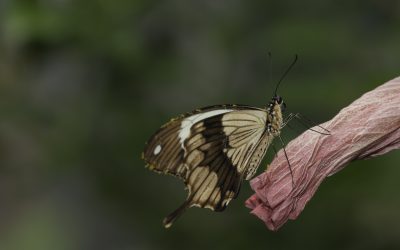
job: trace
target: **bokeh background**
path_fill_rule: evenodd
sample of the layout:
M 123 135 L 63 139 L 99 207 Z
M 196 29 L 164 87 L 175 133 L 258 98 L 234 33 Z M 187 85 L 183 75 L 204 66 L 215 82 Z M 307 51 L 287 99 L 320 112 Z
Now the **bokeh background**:
M 299 218 L 290 222 L 277 232 L 271 232 L 244 207 L 244 202 L 252 193 L 248 183 L 244 183 L 240 194 L 222 214 L 203 209 L 192 208 L 168 231 L 161 226 L 162 218 L 178 206 L 186 197 L 182 182 L 174 178 L 158 175 L 145 169 L 140 156 L 145 142 L 158 127 L 172 117 L 199 107 L 224 103 L 241 103 L 261 107 L 269 101 L 276 82 L 297 53 L 300 60 L 284 81 L 279 92 L 288 105 L 289 112 L 300 112 L 316 122 L 327 120 L 363 93 L 400 74 L 400 2 L 395 0 L 379 1 L 247 1 L 241 0 L 219 1 L 208 0 L 202 1 L 103 0 L 95 1 L 61 0 L 1 0 L 0 8 L 0 250 L 156 249 L 400 249 L 399 151 L 378 158 L 357 162 L 325 181 Z M 273 155 L 269 153 L 259 172 L 263 171 Z M 287 140 L 296 136 L 291 130 L 284 130 Z M 267 51 L 272 51 L 272 70 L 267 59 Z

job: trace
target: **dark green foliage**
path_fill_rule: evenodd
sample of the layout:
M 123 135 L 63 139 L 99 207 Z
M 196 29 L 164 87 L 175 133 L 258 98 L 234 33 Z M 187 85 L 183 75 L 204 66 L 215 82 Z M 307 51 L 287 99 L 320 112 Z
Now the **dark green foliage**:
M 145 141 L 162 124 L 172 117 L 199 107 L 222 103 L 242 103 L 254 106 L 264 106 L 270 100 L 275 84 L 296 53 L 300 60 L 284 81 L 279 91 L 288 105 L 288 112 L 300 112 L 318 122 L 326 120 L 363 93 L 392 78 L 399 75 L 400 18 L 398 1 L 303 1 L 286 3 L 281 1 L 150 1 L 138 0 L 106 1 L 49 0 L 37 1 L 0 1 L 0 213 L 0 249 L 186 249 L 189 245 L 195 248 L 242 249 L 342 249 L 399 248 L 400 214 L 398 152 L 365 162 L 361 161 L 325 182 L 299 219 L 286 225 L 276 233 L 269 232 L 259 220 L 249 214 L 243 203 L 251 193 L 248 184 L 244 183 L 239 197 L 222 214 L 196 208 L 167 232 L 161 225 L 162 217 L 186 196 L 179 180 L 157 175 L 145 169 L 140 157 Z M 268 71 L 267 51 L 272 51 L 272 73 Z M 282 131 L 291 137 L 291 131 Z

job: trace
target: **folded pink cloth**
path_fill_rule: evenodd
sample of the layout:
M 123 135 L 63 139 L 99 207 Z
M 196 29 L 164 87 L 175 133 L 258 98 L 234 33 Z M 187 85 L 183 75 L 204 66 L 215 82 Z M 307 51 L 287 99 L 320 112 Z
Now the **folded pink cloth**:
M 342 169 L 352 161 L 363 159 L 384 154 L 394 149 L 400 148 L 400 76 L 367 93 L 347 107 L 343 109 L 331 120 L 320 125 L 330 131 L 331 135 L 322 135 L 308 130 L 292 141 L 285 147 L 293 173 L 294 187 L 292 183 L 292 178 L 286 158 L 281 150 L 266 171 L 251 181 L 251 186 L 255 193 L 246 202 L 246 206 L 252 209 L 251 213 L 262 219 L 270 230 L 277 230 L 289 219 L 296 219 L 324 179 Z

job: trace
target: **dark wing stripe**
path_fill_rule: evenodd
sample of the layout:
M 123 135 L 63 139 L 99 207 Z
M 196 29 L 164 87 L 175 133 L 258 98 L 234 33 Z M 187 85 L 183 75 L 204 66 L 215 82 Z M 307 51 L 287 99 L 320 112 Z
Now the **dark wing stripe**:
M 231 189 L 230 177 L 234 172 L 235 174 L 236 170 L 232 169 L 232 165 L 229 162 L 228 158 L 225 158 L 224 165 L 222 165 L 221 169 L 219 181 L 217 185 L 220 189 L 218 191 L 220 195 L 218 201 L 217 199 L 213 200 L 214 207 L 215 211 L 222 211 L 224 210 L 226 206 L 225 207 L 224 201 L 227 200 L 226 193 L 226 189 Z M 230 200 L 229 198 L 228 201 Z
M 211 187 L 209 191 L 209 192 L 206 193 L 207 189 L 203 187 L 209 184 L 204 182 L 202 184 L 203 189 L 200 189 L 200 187 L 196 190 L 196 194 L 192 200 L 192 202 L 197 203 L 202 207 L 211 206 L 209 207 L 216 210 L 220 210 L 220 207 L 218 207 L 221 202 L 223 198 L 223 196 L 221 193 L 220 189 L 220 185 L 225 183 L 226 184 L 223 178 L 217 178 Z M 223 157 L 221 162 L 221 157 L 217 158 L 214 159 L 218 159 L 218 161 L 214 163 L 216 167 L 216 168 L 209 172 L 209 176 L 211 172 L 217 173 L 216 177 L 220 175 L 217 174 L 223 171 L 229 171 L 230 167 L 227 163 L 228 159 Z M 219 200 L 217 201 L 213 200 L 212 199 L 210 203 L 210 197 L 214 196 L 218 197 L 218 192 L 219 194 Z M 207 193 L 208 193 L 208 196 L 204 197 Z
M 203 206 L 210 206 L 217 210 L 221 210 L 225 207 L 225 203 L 237 195 L 242 178 L 234 166 L 240 162 L 244 162 L 244 154 L 251 150 L 254 143 L 249 143 L 249 141 L 259 140 L 260 132 L 264 125 L 259 123 L 259 119 L 231 119 L 225 120 L 226 113 L 211 118 L 193 125 L 191 129 L 191 138 L 196 138 L 185 140 L 185 147 L 189 156 L 195 150 L 207 152 L 202 163 L 190 164 L 192 174 L 188 179 L 188 185 L 193 187 L 191 189 L 190 203 L 196 205 Z M 226 156 L 223 150 L 228 149 L 228 145 L 223 144 L 229 138 L 229 145 L 232 139 L 238 148 L 234 149 Z M 213 174 L 210 178 L 212 172 L 218 176 L 218 183 L 213 183 Z M 207 175 L 201 175 L 200 172 L 206 171 L 204 168 L 207 168 Z M 216 160 L 220 158 L 225 158 L 223 162 Z M 243 122 L 247 122 L 247 126 L 243 127 Z M 208 195 L 207 200 L 204 201 L 206 195 Z M 203 182 L 199 184 L 201 178 Z M 245 169 L 242 165 L 241 169 Z
M 218 181 L 219 179 L 217 174 L 219 169 L 221 169 L 225 161 L 221 161 L 216 164 L 214 162 L 214 167 L 212 170 L 209 168 L 205 168 L 208 172 L 206 177 L 203 179 L 202 183 L 198 186 L 197 190 L 193 193 L 192 203 L 194 203 L 194 205 L 199 205 L 202 207 L 208 206 L 207 202 L 217 186 Z M 210 205 L 213 207 L 213 204 Z
M 221 198 L 218 204 L 220 211 L 224 210 L 227 204 L 234 196 L 234 194 L 236 191 L 234 187 L 235 181 L 240 181 L 236 178 L 237 176 L 233 171 L 229 171 L 224 181 L 223 185 L 221 189 L 221 193 L 223 198 Z M 233 196 L 232 194 L 233 192 Z
M 193 141 L 187 140 L 187 144 L 185 141 L 185 147 L 189 150 L 188 154 L 190 154 L 198 149 L 207 153 L 204 159 L 201 163 L 192 165 L 192 173 L 188 179 L 188 185 L 191 189 L 191 193 L 188 199 L 191 205 L 214 208 L 216 204 L 215 202 L 209 203 L 210 198 L 217 188 L 217 184 L 220 180 L 220 176 L 218 176 L 219 170 L 232 168 L 232 170 L 237 171 L 230 166 L 223 166 L 227 163 L 227 158 L 223 156 L 223 152 L 221 152 L 224 146 L 223 142 L 226 136 L 223 132 L 223 128 L 221 126 L 221 115 L 218 119 L 210 119 L 202 126 L 208 128 L 202 133 L 203 129 L 196 125 L 192 127 L 191 135 L 197 137 L 199 133 L 204 137 L 204 143 L 193 146 Z M 199 172 L 207 172 L 207 176 L 201 176 Z M 211 125 L 212 130 L 208 129 Z M 222 195 L 218 196 L 222 198 Z M 215 133 L 210 133 L 211 131 Z
M 208 151 L 207 152 L 204 161 L 203 160 L 202 164 L 208 166 L 206 165 L 211 165 L 216 164 L 215 161 L 217 160 L 221 160 L 221 161 L 225 159 L 227 157 L 221 157 L 221 152 L 219 150 L 213 149 Z
M 201 166 L 197 165 L 195 169 L 194 168 L 193 173 L 196 173 L 196 179 L 194 181 L 192 185 L 193 185 L 192 193 L 194 196 L 193 200 L 195 197 L 196 199 L 196 195 L 199 190 L 210 173 L 214 171 L 213 167 L 214 168 L 216 165 L 218 168 L 218 165 L 211 164 L 215 159 L 219 159 L 218 158 L 216 153 L 216 156 L 213 160 L 212 158 L 210 164 L 206 165 L 203 165 L 204 161 L 203 161 L 199 164 L 203 164 Z M 199 174 L 197 174 L 198 171 L 205 171 L 205 168 L 208 172 L 208 173 L 206 177 L 204 177 L 200 184 L 198 183 L 199 179 Z M 195 177 L 191 176 L 189 178 L 189 183 L 191 179 Z M 198 170 L 199 169 L 201 170 Z

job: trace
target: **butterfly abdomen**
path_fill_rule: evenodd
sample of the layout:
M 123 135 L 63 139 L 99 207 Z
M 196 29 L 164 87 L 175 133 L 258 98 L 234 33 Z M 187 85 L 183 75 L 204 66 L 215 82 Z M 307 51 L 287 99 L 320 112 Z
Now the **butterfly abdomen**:
M 264 137 L 260 142 L 253 155 L 253 156 L 250 160 L 249 165 L 245 174 L 246 178 L 244 179 L 249 180 L 253 177 L 256 172 L 270 145 L 274 137 L 270 136 L 264 136 Z

